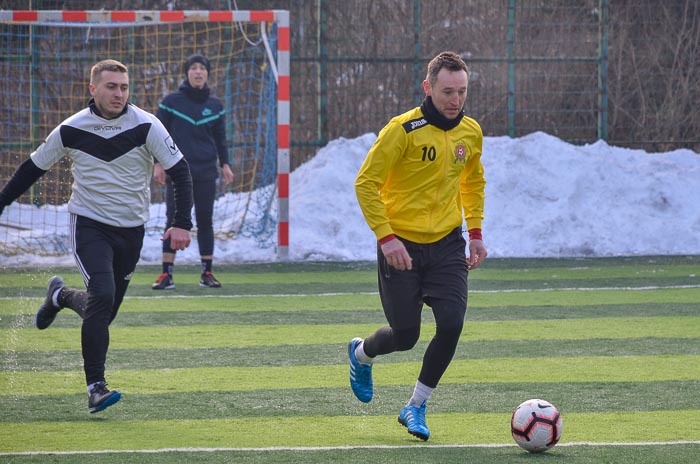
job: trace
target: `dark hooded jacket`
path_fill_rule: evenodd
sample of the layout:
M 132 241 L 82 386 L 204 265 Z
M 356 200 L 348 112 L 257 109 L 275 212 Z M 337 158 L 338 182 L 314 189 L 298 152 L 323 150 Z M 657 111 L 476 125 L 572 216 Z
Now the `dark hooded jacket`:
M 218 175 L 217 165 L 230 164 L 226 144 L 225 119 L 225 112 L 221 101 L 210 93 L 208 85 L 201 89 L 192 88 L 186 78 L 177 91 L 166 96 L 160 104 L 156 115 L 162 122 L 183 154 L 189 165 L 193 181 L 198 181 L 216 179 Z

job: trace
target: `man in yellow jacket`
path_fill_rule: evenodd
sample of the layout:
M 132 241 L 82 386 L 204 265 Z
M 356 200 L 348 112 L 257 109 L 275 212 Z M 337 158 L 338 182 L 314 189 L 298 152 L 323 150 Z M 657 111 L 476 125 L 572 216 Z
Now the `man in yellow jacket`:
M 354 394 L 361 402 L 370 402 L 373 396 L 372 364 L 376 356 L 413 349 L 419 338 L 423 303 L 431 307 L 436 321 L 436 332 L 425 353 L 421 370 L 411 398 L 399 414 L 398 421 L 414 436 L 426 441 L 430 435 L 425 418 L 426 403 L 453 358 L 463 326 L 467 305 L 467 278 L 469 270 L 477 268 L 487 255 L 481 232 L 484 207 L 485 179 L 481 159 L 483 136 L 479 123 L 463 114 L 469 78 L 467 65 L 454 52 L 442 52 L 430 61 L 423 86 L 426 96 L 420 106 L 394 118 L 383 128 L 360 169 L 355 182 L 356 194 L 367 223 L 376 235 L 380 298 L 388 324 L 365 339 L 355 337 L 348 345 L 350 364 L 350 383 Z M 469 237 L 468 251 L 462 232 L 463 220 L 466 224 Z

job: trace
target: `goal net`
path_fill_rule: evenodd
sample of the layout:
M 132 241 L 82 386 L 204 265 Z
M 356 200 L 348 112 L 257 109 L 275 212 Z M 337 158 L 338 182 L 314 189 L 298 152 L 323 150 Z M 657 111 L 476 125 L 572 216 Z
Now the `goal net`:
M 90 68 L 96 62 L 109 58 L 119 60 L 130 68 L 130 102 L 154 114 L 165 94 L 175 92 L 184 79 L 183 62 L 192 54 L 204 54 L 213 65 L 208 83 L 212 91 L 224 104 L 227 125 L 226 132 L 234 183 L 226 188 L 219 184 L 214 211 L 214 226 L 217 239 L 234 240 L 240 237 L 252 237 L 260 247 L 277 247 L 277 257 L 286 258 L 288 251 L 289 89 L 289 18 L 287 10 L 260 11 L 0 11 L 0 134 L 0 187 L 5 184 L 15 170 L 61 121 L 86 106 L 89 96 L 88 85 Z M 71 189 L 70 161 L 66 158 L 58 163 L 0 216 L 0 255 L 30 254 L 56 256 L 70 253 L 67 204 Z M 165 225 L 164 187 L 151 183 L 151 218 L 146 225 L 147 234 L 161 234 Z

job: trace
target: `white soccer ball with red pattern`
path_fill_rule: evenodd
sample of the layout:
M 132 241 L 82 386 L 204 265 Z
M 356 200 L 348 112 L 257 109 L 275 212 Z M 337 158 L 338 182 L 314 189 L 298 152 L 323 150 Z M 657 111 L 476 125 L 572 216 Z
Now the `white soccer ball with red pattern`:
M 512 435 L 517 444 L 524 449 L 532 453 L 542 452 L 554 447 L 561 437 L 562 433 L 562 418 L 556 407 L 547 401 L 539 399 L 531 399 L 522 403 L 514 410 L 511 420 L 511 429 Z

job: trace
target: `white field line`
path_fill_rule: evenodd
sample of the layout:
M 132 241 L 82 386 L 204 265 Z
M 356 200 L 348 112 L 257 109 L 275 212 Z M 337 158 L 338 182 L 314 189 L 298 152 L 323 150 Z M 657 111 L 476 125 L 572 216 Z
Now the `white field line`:
M 6 452 L 0 453 L 0 456 L 28 456 L 51 455 L 88 455 L 111 454 L 138 454 L 183 453 L 238 452 L 271 452 L 290 451 L 294 452 L 315 451 L 334 451 L 375 449 L 382 450 L 428 448 L 436 449 L 471 448 L 498 448 L 517 447 L 517 444 L 468 444 L 418 445 L 387 445 L 349 446 L 290 447 L 228 448 L 223 447 L 211 448 L 171 448 L 128 450 L 103 450 L 81 451 L 31 451 L 11 453 Z M 685 445 L 700 445 L 700 441 L 671 441 L 669 442 L 581 442 L 559 443 L 555 447 L 606 446 L 662 446 Z
M 128 296 L 124 299 L 156 299 L 219 298 L 223 299 L 232 298 L 261 298 L 265 297 L 272 298 L 315 297 L 327 297 L 361 295 L 378 295 L 378 292 L 329 292 L 331 293 L 305 294 L 253 294 L 231 295 L 178 295 L 167 293 L 150 296 Z M 562 292 L 575 291 L 650 291 L 670 289 L 689 289 L 700 288 L 700 285 L 679 285 L 677 286 L 655 286 L 633 287 L 578 287 L 535 289 L 515 289 L 493 290 L 469 290 L 469 293 L 478 294 L 486 294 L 509 293 L 551 292 L 562 291 Z M 0 300 L 13 300 L 26 297 L 14 297 L 6 296 L 0 298 Z
M 700 285 L 680 285 L 676 286 L 655 286 L 633 287 L 582 287 L 560 288 L 536 289 L 516 289 L 494 290 L 469 290 L 469 293 L 484 294 L 511 293 L 524 292 L 522 293 L 537 292 L 574 291 L 613 291 L 617 290 L 632 291 L 651 291 L 667 289 L 687 289 L 700 288 Z M 125 297 L 135 299 L 152 299 L 175 298 L 253 298 L 266 297 L 279 298 L 302 297 L 309 297 L 313 296 L 326 297 L 360 295 L 378 295 L 378 292 L 328 292 L 330 293 L 306 294 L 253 294 L 231 295 L 162 295 Z

